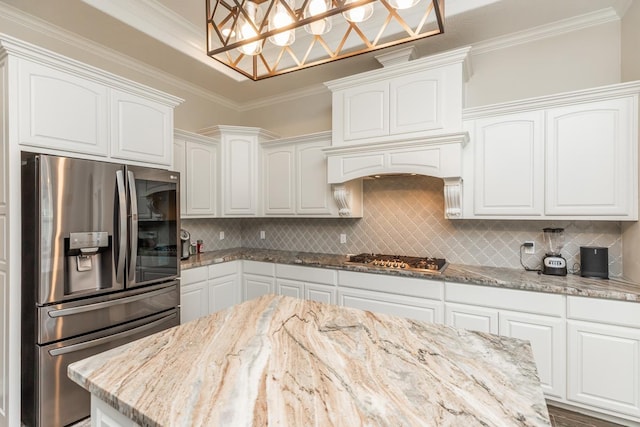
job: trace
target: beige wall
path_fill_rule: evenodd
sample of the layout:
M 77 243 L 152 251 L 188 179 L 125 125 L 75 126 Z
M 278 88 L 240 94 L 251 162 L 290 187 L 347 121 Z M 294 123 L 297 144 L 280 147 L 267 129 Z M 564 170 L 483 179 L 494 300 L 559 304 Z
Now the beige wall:
M 632 2 L 622 21 L 621 36 L 622 68 L 621 73 L 623 81 L 627 81 L 640 80 L 640 51 L 639 47 L 640 39 L 640 1 Z M 623 244 L 623 275 L 626 278 L 640 283 L 640 222 L 623 224 L 622 242 Z

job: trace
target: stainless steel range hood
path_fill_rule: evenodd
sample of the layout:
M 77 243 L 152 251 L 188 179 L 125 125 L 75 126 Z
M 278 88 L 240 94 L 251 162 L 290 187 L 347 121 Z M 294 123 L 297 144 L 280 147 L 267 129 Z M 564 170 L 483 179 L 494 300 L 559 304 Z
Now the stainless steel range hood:
M 333 91 L 332 146 L 324 149 L 328 164 L 328 183 L 333 185 L 336 199 L 348 199 L 340 184 L 373 175 L 394 174 L 418 174 L 442 178 L 445 183 L 445 218 L 459 218 L 462 214 L 462 150 L 470 139 L 462 124 L 462 109 L 464 98 L 464 83 L 470 76 L 469 47 L 459 49 L 412 61 L 414 50 L 412 47 L 376 57 L 385 66 L 381 69 L 325 83 Z

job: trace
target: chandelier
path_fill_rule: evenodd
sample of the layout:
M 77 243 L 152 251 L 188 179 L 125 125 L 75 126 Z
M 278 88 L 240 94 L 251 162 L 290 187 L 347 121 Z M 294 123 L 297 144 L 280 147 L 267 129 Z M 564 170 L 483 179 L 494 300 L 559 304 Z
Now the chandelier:
M 403 43 L 443 33 L 444 0 L 206 0 L 207 28 L 207 55 L 255 81 Z

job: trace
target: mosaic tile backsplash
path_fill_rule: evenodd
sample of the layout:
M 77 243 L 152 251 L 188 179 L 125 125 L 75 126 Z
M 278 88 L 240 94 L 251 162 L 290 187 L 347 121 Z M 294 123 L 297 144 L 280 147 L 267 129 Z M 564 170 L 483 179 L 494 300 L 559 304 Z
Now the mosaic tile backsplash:
M 600 246 L 609 248 L 609 272 L 612 277 L 622 276 L 622 251 L 621 224 L 617 222 L 585 221 L 515 221 L 485 220 L 449 220 L 444 218 L 443 181 L 437 178 L 421 176 L 394 176 L 364 181 L 364 217 L 360 219 L 294 218 L 208 219 L 182 220 L 182 227 L 191 232 L 193 239 L 203 239 L 206 250 L 226 249 L 241 246 L 255 248 L 343 254 L 367 252 L 442 257 L 453 263 L 502 267 L 520 268 L 520 245 L 525 241 L 535 241 L 536 255 L 523 255 L 523 261 L 527 267 L 538 268 L 545 251 L 542 238 L 543 227 L 561 227 L 565 229 L 565 245 L 561 253 L 567 260 L 569 269 L 578 268 L 580 246 Z M 346 234 L 347 244 L 340 244 L 340 233 Z M 225 240 L 219 240 L 219 231 L 225 231 Z M 265 239 L 260 239 L 260 231 L 265 231 Z

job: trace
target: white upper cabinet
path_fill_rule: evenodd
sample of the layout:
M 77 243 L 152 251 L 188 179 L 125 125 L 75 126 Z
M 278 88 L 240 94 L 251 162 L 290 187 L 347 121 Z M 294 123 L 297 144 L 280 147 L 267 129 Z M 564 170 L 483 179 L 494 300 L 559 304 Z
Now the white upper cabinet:
M 638 95 L 640 91 L 640 82 L 631 82 L 593 89 L 465 110 L 465 124 L 472 137 L 464 152 L 463 178 L 465 185 L 463 218 L 598 220 L 638 220 Z
M 219 142 L 213 139 L 176 129 L 174 145 L 174 168 L 181 173 L 181 216 L 186 217 L 213 217 L 219 215 Z
M 133 160 L 167 166 L 171 165 L 173 134 L 173 108 L 135 94 L 111 89 L 110 103 L 111 107 L 110 121 L 111 125 L 111 157 L 124 160 Z
M 544 174 L 544 130 L 543 113 L 534 111 L 507 115 L 476 120 L 472 134 L 474 155 L 473 194 L 473 206 L 475 215 L 543 215 L 542 183 L 539 178 Z
M 571 215 L 625 217 L 636 211 L 637 205 L 637 125 L 637 96 L 586 103 L 547 110 L 547 137 L 546 156 L 547 160 L 546 193 L 546 215 Z
M 50 148 L 58 147 L 60 150 L 104 156 L 108 154 L 107 108 L 108 104 L 107 88 L 102 85 L 65 72 L 59 71 L 43 65 L 24 60 L 19 60 L 19 83 L 18 100 L 20 107 L 18 112 L 19 130 L 19 140 L 21 144 L 37 147 Z
M 50 52 L 43 54 L 41 49 L 17 40 L 2 40 L 3 46 L 9 53 L 9 66 L 13 71 L 9 73 L 8 85 L 11 93 L 16 93 L 18 141 L 25 149 L 53 154 L 89 158 L 97 157 L 118 162 L 145 164 L 167 168 L 171 165 L 173 149 L 173 108 L 183 101 L 178 98 Z
M 263 146 L 262 153 L 262 163 L 263 206 L 265 215 L 293 215 L 295 211 L 295 146 L 290 144 L 283 145 L 279 144 L 274 146 Z
M 459 132 L 462 127 L 463 83 L 468 76 L 469 65 L 467 58 L 469 47 L 407 62 L 385 66 L 381 69 L 363 73 L 326 83 L 332 92 L 332 145 L 337 146 L 398 141 L 408 138 L 418 138 L 436 134 Z

